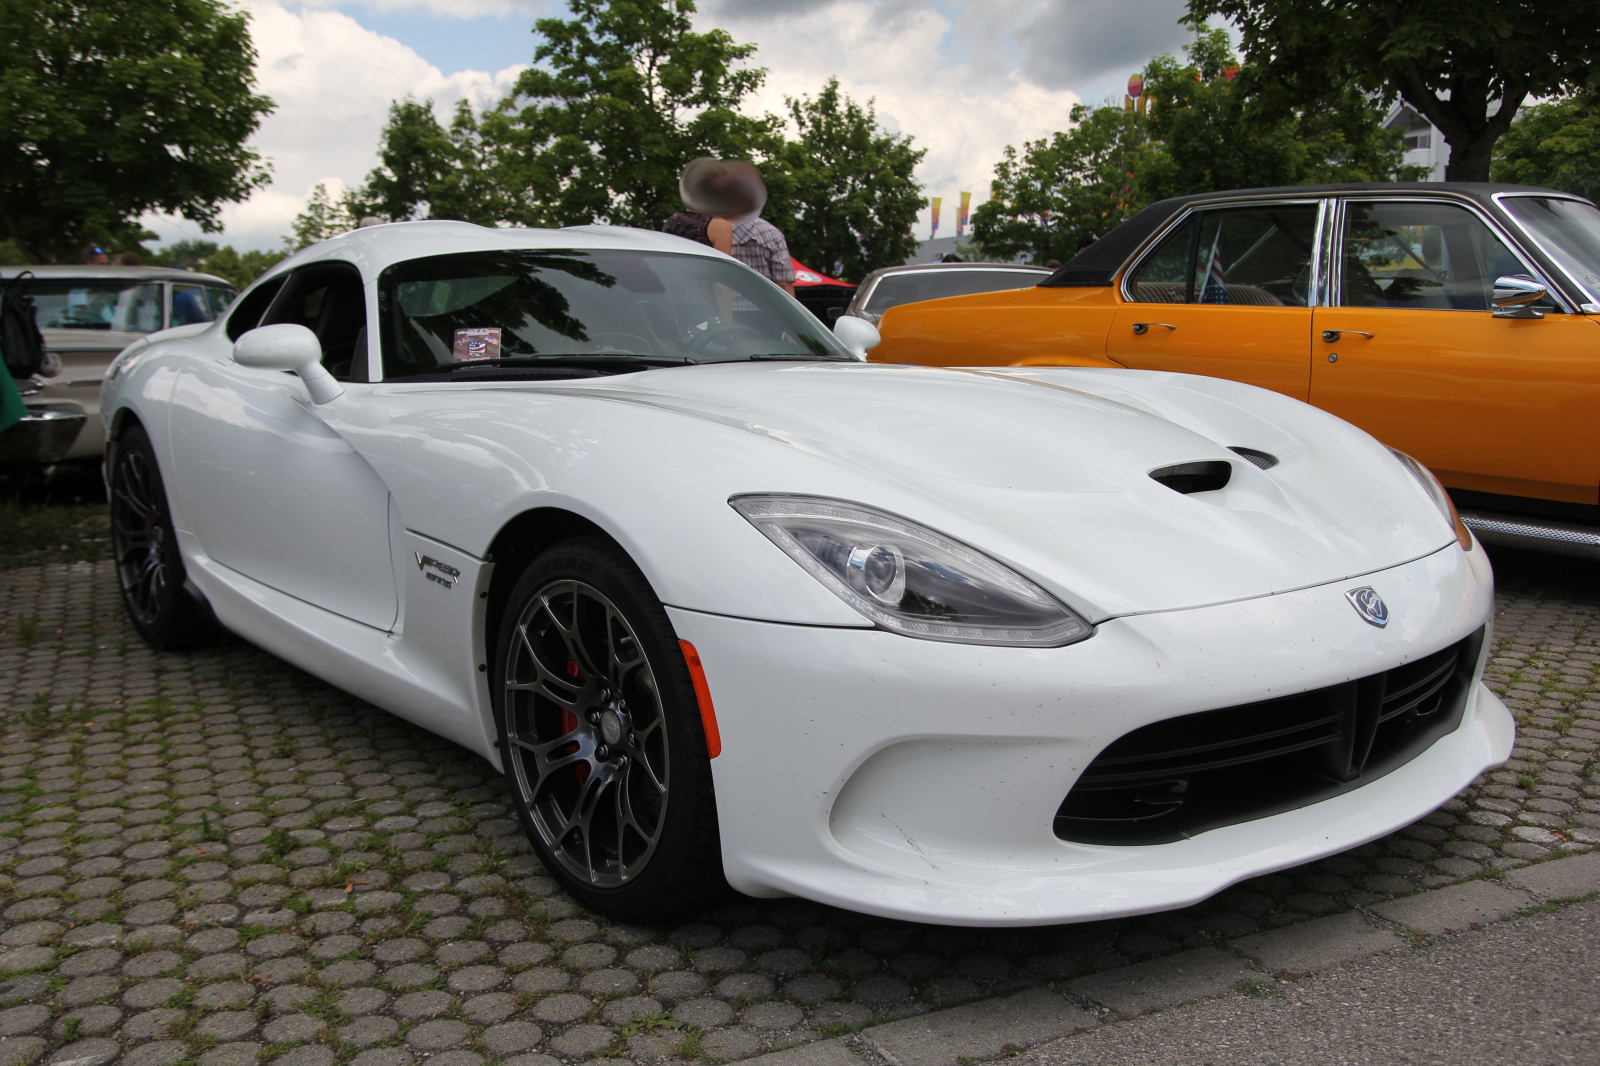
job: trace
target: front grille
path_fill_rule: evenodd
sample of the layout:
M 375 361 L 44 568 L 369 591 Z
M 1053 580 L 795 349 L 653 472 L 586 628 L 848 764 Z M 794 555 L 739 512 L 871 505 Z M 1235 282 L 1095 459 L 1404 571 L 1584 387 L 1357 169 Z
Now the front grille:
M 1055 835 L 1074 842 L 1125 845 L 1167 843 L 1213 829 L 1291 810 L 1346 792 L 1393 771 L 1459 726 L 1484 636 L 1481 630 L 1453 646 L 1382 673 L 1295 696 L 1182 716 L 1145 725 L 1112 742 L 1084 771 L 1056 813 Z

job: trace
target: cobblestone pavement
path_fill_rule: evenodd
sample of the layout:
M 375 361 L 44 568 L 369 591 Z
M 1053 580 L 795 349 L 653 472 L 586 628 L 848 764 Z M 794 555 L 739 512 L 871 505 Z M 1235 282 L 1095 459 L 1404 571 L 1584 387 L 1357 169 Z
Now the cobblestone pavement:
M 170 1066 L 333 1065 L 548 1066 L 589 1057 L 729 1061 L 972 999 L 1043 985 L 1525 863 L 1600 844 L 1600 566 L 1508 552 L 1496 556 L 1502 584 L 1490 678 L 1523 722 L 1516 758 L 1434 813 L 1388 838 L 1315 864 L 1246 882 L 1194 908 L 1153 916 L 1040 930 L 974 931 L 887 921 L 793 900 L 727 899 L 690 919 L 653 928 L 609 924 L 565 899 L 529 852 L 499 778 L 486 763 L 234 639 L 197 654 L 159 655 L 144 647 L 124 621 L 110 564 L 55 565 L 0 572 L 0 1066 L 42 1057 L 59 1066 Z

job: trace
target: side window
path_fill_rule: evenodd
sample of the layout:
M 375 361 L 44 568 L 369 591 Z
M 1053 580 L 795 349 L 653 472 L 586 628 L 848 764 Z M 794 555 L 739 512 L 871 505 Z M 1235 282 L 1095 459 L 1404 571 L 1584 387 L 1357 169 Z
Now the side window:
M 1276 204 L 1202 211 L 1189 219 L 1137 268 L 1129 282 L 1129 292 L 1138 302 L 1219 304 L 1253 306 L 1308 306 L 1317 212 L 1314 204 Z
M 272 307 L 264 324 L 301 324 L 316 333 L 323 351 L 323 366 L 337 379 L 347 381 L 368 381 L 366 304 L 361 276 L 354 266 L 344 263 L 322 263 L 308 266 L 294 272 L 285 293 Z
M 213 287 L 176 283 L 172 284 L 172 327 L 212 321 L 225 310 L 232 297 L 231 291 Z
M 1341 253 L 1341 306 L 1450 310 L 1492 310 L 1491 295 L 1495 278 L 1510 274 L 1537 275 L 1471 211 L 1453 204 L 1420 202 L 1352 201 L 1347 204 Z M 1553 301 L 1540 304 L 1554 311 Z
M 230 340 L 236 341 L 246 332 L 260 324 L 261 319 L 284 284 L 284 276 L 270 280 L 257 287 L 238 301 L 227 321 L 226 332 Z

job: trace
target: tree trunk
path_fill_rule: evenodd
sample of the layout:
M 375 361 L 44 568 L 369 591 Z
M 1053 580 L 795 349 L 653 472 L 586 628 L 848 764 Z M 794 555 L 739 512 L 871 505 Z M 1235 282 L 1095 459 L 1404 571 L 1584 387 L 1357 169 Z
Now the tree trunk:
M 1499 136 L 1498 132 L 1488 131 L 1466 144 L 1451 143 L 1451 152 L 1445 173 L 1444 181 L 1486 182 L 1490 180 L 1493 147 Z

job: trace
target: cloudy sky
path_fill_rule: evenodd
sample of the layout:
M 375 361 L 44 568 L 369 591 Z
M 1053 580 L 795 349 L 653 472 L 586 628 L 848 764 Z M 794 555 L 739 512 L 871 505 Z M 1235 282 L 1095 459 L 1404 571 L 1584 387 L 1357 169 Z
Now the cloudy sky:
M 953 234 L 953 199 L 964 189 L 984 199 L 1001 149 L 1064 127 L 1071 104 L 1120 97 L 1127 78 L 1157 52 L 1176 52 L 1189 37 L 1178 23 L 1182 0 L 704 0 L 697 19 L 701 29 L 717 26 L 758 47 L 755 63 L 769 70 L 766 87 L 751 109 L 781 111 L 784 96 L 815 92 L 830 75 L 860 101 L 873 97 L 885 128 L 910 135 L 929 151 L 918 173 L 929 194 L 948 198 L 940 233 Z M 277 246 L 318 181 L 333 189 L 358 184 L 375 164 L 378 139 L 390 101 L 409 95 L 433 101 L 442 118 L 463 97 L 479 107 L 496 104 L 534 52 L 533 19 L 565 12 L 565 0 L 238 0 L 252 20 L 260 89 L 278 104 L 257 133 L 255 145 L 272 163 L 274 182 L 247 201 L 224 209 L 225 242 L 256 249 Z M 200 233 L 183 220 L 155 217 L 145 220 L 164 242 Z M 926 211 L 917 234 L 927 235 Z

